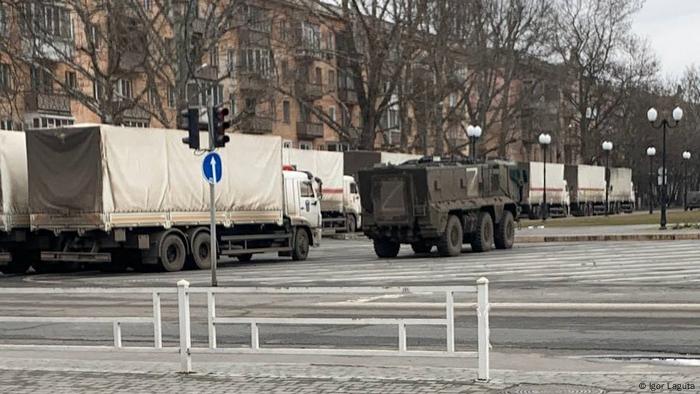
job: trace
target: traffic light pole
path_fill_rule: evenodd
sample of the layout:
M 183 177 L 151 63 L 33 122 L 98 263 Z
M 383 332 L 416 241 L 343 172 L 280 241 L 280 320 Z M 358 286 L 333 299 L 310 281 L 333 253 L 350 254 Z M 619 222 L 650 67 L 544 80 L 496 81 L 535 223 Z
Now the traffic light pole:
M 217 274 L 217 247 L 216 224 L 215 188 L 216 180 L 216 172 L 214 167 L 211 175 L 215 178 L 210 180 L 210 251 L 211 273 L 211 287 L 218 287 Z M 209 141 L 209 145 L 208 150 L 212 153 L 215 149 L 215 127 L 213 99 L 213 94 L 209 94 L 207 100 L 207 106 Z

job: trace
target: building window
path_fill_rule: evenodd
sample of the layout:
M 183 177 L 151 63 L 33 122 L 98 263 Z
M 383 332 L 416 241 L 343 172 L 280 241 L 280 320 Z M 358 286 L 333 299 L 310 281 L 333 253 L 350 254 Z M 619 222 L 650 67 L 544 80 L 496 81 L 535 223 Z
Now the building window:
M 320 33 L 320 27 L 321 26 L 304 22 L 302 25 L 302 46 L 306 49 L 314 51 L 320 51 L 320 40 L 321 42 Z
M 313 148 L 313 144 L 312 142 L 304 141 L 300 141 L 299 144 L 299 149 L 304 150 L 312 150 Z
M 91 47 L 95 50 L 99 48 L 99 40 L 100 42 L 99 30 L 97 26 L 93 25 L 92 24 L 89 28 L 89 43 Z
M 269 49 L 259 48 L 248 48 L 242 50 L 240 62 L 241 62 L 240 66 L 245 72 L 258 74 L 258 75 L 266 77 L 270 75 L 270 59 L 271 55 Z
M 283 119 L 284 123 L 289 124 L 291 123 L 291 106 L 290 101 L 286 100 L 284 101 L 283 102 Z
M 285 80 L 289 78 L 289 67 L 288 62 L 286 59 L 281 61 L 281 75 L 284 81 Z
M 235 71 L 236 63 L 236 50 L 234 49 L 229 49 L 227 52 L 227 69 L 230 73 Z
M 254 115 L 256 113 L 257 101 L 255 98 L 246 98 L 245 101 L 245 111 L 246 113 Z
M 451 93 L 449 96 L 449 104 L 450 108 L 456 108 L 457 104 L 457 94 L 455 93 Z
M 213 67 L 218 68 L 219 64 L 218 45 L 212 45 L 209 52 L 209 65 Z
M 144 0 L 143 2 L 143 6 L 144 10 L 149 11 L 151 10 L 152 2 L 151 0 Z
M 6 12 L 4 7 L 1 3 L 0 6 L 0 34 L 5 33 L 7 24 L 7 19 Z
M 10 64 L 0 63 L 0 90 L 9 90 L 11 87 Z
M 332 106 L 330 107 L 328 112 L 329 116 L 333 121 L 334 122 L 336 122 L 336 107 Z
M 331 91 L 335 91 L 337 81 L 336 79 L 336 75 L 334 70 L 329 70 L 328 73 L 328 85 L 331 90 Z
M 330 151 L 335 151 L 339 152 L 348 151 L 349 149 L 349 144 L 345 143 L 337 142 L 329 142 L 327 146 L 327 150 Z
M 270 33 L 271 31 L 271 22 L 266 14 L 266 10 L 262 8 L 249 5 L 247 5 L 245 10 L 246 16 L 246 24 L 248 28 L 252 30 L 261 32 Z
M 32 121 L 31 126 L 35 129 L 41 129 L 62 127 L 69 126 L 74 124 L 74 119 L 70 118 L 58 117 L 44 116 L 36 117 L 31 119 Z
M 67 89 L 71 90 L 75 90 L 77 87 L 77 77 L 75 72 L 71 71 L 66 71 L 65 74 L 65 85 Z
M 237 115 L 238 115 L 237 101 L 235 97 L 236 96 L 231 95 L 230 99 L 231 105 L 231 115 L 235 117 Z
M 122 122 L 122 125 L 126 127 L 139 128 L 148 128 L 149 126 L 149 122 L 147 121 L 133 121 L 127 120 Z
M 289 148 L 293 148 L 293 141 L 289 140 L 284 140 L 283 143 L 283 147 L 289 149 Z
M 176 95 L 175 90 L 172 86 L 168 86 L 168 106 L 171 108 L 175 108 L 177 103 Z
M 53 76 L 51 72 L 42 67 L 32 65 L 30 70 L 31 86 L 33 91 L 43 93 L 49 94 L 53 93 Z
M 32 24 L 32 29 L 38 33 L 62 39 L 72 39 L 73 35 L 70 12 L 70 10 L 66 8 L 52 4 L 41 4 L 37 2 L 29 4 L 25 9 L 27 21 Z
M 0 130 L 14 130 L 13 126 L 15 125 L 15 121 L 14 123 L 11 119 L 0 119 Z M 20 125 L 18 124 L 17 124 L 18 126 Z
M 315 80 L 314 82 L 318 85 L 322 85 L 323 78 L 322 77 L 322 70 L 320 67 L 316 67 L 315 70 Z
M 120 79 L 116 81 L 115 92 L 115 96 L 116 94 L 115 100 L 120 101 L 124 99 L 133 99 L 133 84 L 131 80 L 125 79 Z

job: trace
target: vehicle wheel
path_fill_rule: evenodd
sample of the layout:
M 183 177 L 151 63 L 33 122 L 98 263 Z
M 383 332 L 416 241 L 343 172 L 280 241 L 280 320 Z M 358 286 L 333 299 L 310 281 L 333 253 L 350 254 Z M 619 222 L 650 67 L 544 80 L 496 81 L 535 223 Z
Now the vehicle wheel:
M 0 272 L 7 274 L 23 274 L 27 271 L 34 261 L 30 252 L 11 252 L 12 260 L 8 265 L 0 267 Z
M 246 253 L 248 254 L 244 254 L 236 256 L 239 262 L 247 262 L 251 261 L 253 254 L 251 253 Z
M 463 237 L 463 231 L 462 226 L 458 217 L 453 215 L 449 215 L 445 231 L 439 240 L 437 244 L 438 251 L 441 256 L 456 256 L 461 253 Z
M 303 229 L 298 229 L 295 233 L 292 254 L 292 259 L 295 261 L 301 261 L 306 260 L 308 256 L 310 243 L 308 233 Z
M 192 259 L 195 265 L 198 269 L 205 270 L 211 269 L 211 260 L 210 251 L 211 245 L 210 238 L 211 238 L 209 233 L 205 231 L 199 231 L 195 236 L 192 242 Z
M 494 229 L 492 217 L 488 212 L 480 212 L 477 222 L 477 229 L 471 242 L 472 250 L 476 252 L 485 252 L 491 250 L 494 242 Z
M 424 241 L 418 241 L 420 242 L 415 242 L 411 244 L 411 247 L 415 254 L 427 254 L 431 252 L 433 245 L 434 244 Z
M 347 233 L 355 233 L 357 229 L 357 225 L 355 216 L 351 214 L 348 214 L 346 220 L 346 229 Z
M 495 244 L 496 248 L 501 249 L 511 249 L 514 243 L 515 233 L 515 224 L 513 216 L 510 211 L 505 210 L 502 217 L 501 222 L 497 225 L 495 235 Z
M 374 250 L 377 256 L 381 258 L 393 258 L 397 256 L 400 249 L 400 243 L 389 239 L 383 238 L 373 240 Z
M 161 242 L 161 246 L 159 259 L 161 268 L 165 271 L 170 272 L 174 272 L 182 270 L 185 264 L 186 256 L 187 254 L 185 245 L 182 239 L 177 234 L 168 234 Z

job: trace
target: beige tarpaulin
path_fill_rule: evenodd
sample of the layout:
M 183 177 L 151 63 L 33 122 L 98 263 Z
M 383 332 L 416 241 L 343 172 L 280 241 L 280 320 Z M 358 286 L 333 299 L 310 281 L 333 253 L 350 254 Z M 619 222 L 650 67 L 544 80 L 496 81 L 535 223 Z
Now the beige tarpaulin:
M 30 162 L 29 185 L 44 194 L 41 198 L 31 198 L 32 213 L 37 215 L 36 227 L 54 227 L 47 215 L 78 216 L 82 214 L 98 214 L 102 216 L 100 227 L 165 225 L 199 223 L 208 221 L 209 201 L 209 187 L 203 178 L 202 165 L 203 154 L 197 155 L 180 141 L 186 132 L 180 130 L 144 129 L 106 126 L 84 128 L 76 127 L 42 131 L 28 140 Z M 223 179 L 217 186 L 216 200 L 217 216 L 223 224 L 248 223 L 282 223 L 283 191 L 281 141 L 280 137 L 233 134 L 227 146 L 217 150 L 223 161 Z M 73 187 L 63 187 L 61 182 L 78 177 L 86 178 L 83 182 L 72 181 Z M 71 134 L 81 135 L 82 144 L 69 144 Z M 34 155 L 44 154 L 44 158 L 34 163 Z M 84 198 L 83 194 L 93 195 L 92 199 Z
M 344 173 L 343 162 L 343 152 L 305 150 L 288 148 L 284 150 L 284 164 L 294 165 L 300 171 L 307 171 L 311 173 L 322 180 L 322 192 L 323 194 L 321 204 L 323 211 L 337 211 L 339 212 L 343 210 L 343 177 Z
M 0 230 L 9 231 L 18 226 L 28 226 L 29 220 L 27 166 L 27 160 L 25 144 L 25 133 L 16 131 L 0 131 Z

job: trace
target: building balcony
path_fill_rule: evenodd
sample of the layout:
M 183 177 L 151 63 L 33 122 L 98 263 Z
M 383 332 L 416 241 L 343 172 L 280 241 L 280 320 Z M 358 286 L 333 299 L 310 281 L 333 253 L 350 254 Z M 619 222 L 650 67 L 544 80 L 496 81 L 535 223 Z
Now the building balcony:
M 312 61 L 321 60 L 323 57 L 323 51 L 319 48 L 314 48 L 301 46 L 297 48 L 294 54 L 297 60 L 306 61 Z
M 266 91 L 270 86 L 270 79 L 266 76 L 259 73 L 255 73 L 239 71 L 236 74 L 237 83 L 240 90 L 244 92 L 259 92 Z
M 240 46 L 250 46 L 267 48 L 271 46 L 270 31 L 264 28 L 256 28 L 252 27 L 240 27 L 237 32 L 238 36 L 239 43 L 243 45 Z
M 345 103 L 350 104 L 357 104 L 358 102 L 358 98 L 357 93 L 355 90 L 344 88 L 339 88 L 338 91 L 338 96 L 339 100 Z
M 71 101 L 69 96 L 50 93 L 31 92 L 27 92 L 25 96 L 25 106 L 26 112 L 35 112 L 71 116 Z
M 248 117 L 243 118 L 240 122 L 237 127 L 241 132 L 251 134 L 268 134 L 272 133 L 274 120 L 271 116 L 255 114 Z
M 295 91 L 297 96 L 305 100 L 317 100 L 323 97 L 323 85 L 304 81 L 296 81 Z
M 150 120 L 150 114 L 136 103 L 132 100 L 126 99 L 125 100 L 117 101 L 112 102 L 112 113 L 117 117 L 121 118 L 121 120 L 140 121 L 146 121 Z
M 35 58 L 48 60 L 54 62 L 60 62 L 74 57 L 75 53 L 75 43 L 73 39 L 50 36 L 44 37 L 32 37 L 30 36 L 23 39 L 22 47 L 25 58 Z
M 322 123 L 304 122 L 297 122 L 297 134 L 300 139 L 307 139 L 320 138 L 324 137 L 324 129 Z
M 195 78 L 205 80 L 214 81 L 219 79 L 219 68 L 215 66 L 209 65 L 205 66 L 195 70 Z
M 448 121 L 456 123 L 461 122 L 466 120 L 466 113 L 464 109 L 465 108 L 449 108 L 446 113 L 446 117 Z

